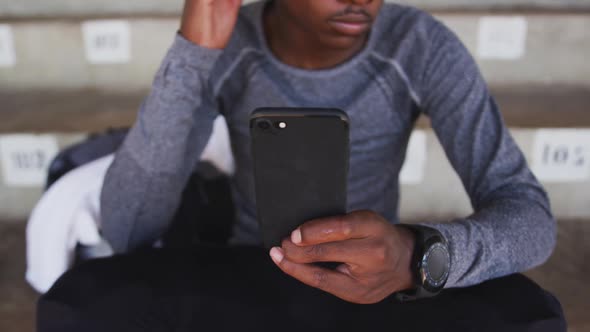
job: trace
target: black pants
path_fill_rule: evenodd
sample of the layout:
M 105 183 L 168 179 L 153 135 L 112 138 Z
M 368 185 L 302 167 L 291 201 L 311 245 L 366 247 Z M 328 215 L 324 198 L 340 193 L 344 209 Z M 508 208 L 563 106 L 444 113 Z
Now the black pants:
M 448 290 L 434 298 L 405 303 L 398 302 L 392 297 L 373 305 L 358 305 L 345 302 L 331 295 L 304 285 L 284 274 L 273 265 L 265 250 L 258 248 L 226 248 L 201 247 L 190 250 L 159 250 L 86 262 L 64 275 L 38 303 L 38 332 L 93 331 L 299 331 L 502 331 L 567 331 L 560 304 L 554 297 L 523 276 L 515 275 L 487 282 L 474 287 Z

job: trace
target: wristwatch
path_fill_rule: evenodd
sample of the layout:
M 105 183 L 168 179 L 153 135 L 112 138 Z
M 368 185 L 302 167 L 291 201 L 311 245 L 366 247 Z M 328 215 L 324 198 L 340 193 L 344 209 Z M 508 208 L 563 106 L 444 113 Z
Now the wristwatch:
M 415 246 L 411 263 L 411 269 L 413 274 L 414 284 L 414 289 L 409 290 L 396 293 L 396 297 L 401 301 L 409 301 L 436 295 L 443 289 L 447 281 L 450 271 L 451 261 L 447 242 L 443 235 L 436 229 L 424 226 L 414 225 L 402 225 L 413 232 L 415 236 Z

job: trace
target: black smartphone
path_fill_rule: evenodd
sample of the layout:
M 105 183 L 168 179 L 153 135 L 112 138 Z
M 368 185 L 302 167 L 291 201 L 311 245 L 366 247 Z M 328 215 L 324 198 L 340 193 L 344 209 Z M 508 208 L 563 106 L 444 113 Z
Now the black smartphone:
M 312 219 L 345 214 L 347 203 L 347 183 L 349 159 L 349 119 L 345 112 L 337 109 L 299 108 L 262 108 L 254 111 L 250 118 L 251 141 L 254 169 L 257 215 L 264 245 L 268 248 L 280 245 L 282 240 L 300 225 Z

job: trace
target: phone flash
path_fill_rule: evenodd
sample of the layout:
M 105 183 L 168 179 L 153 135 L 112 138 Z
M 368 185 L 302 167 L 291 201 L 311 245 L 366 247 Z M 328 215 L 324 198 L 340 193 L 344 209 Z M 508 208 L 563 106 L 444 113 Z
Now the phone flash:
M 279 128 L 284 129 L 288 126 L 287 125 L 285 122 L 280 122 L 279 124 Z

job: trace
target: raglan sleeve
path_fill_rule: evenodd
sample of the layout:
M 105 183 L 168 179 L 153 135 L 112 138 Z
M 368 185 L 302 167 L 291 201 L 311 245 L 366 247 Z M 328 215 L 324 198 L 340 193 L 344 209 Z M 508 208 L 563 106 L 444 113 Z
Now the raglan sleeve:
M 115 158 L 106 175 L 101 194 L 101 228 L 103 235 L 117 253 L 127 252 L 152 243 L 159 238 L 166 229 L 180 203 L 182 192 L 211 134 L 214 120 L 219 113 L 212 94 L 210 75 L 222 51 L 204 48 L 190 42 L 178 34 L 163 61 L 155 77 L 150 93 L 141 106 L 137 119 L 121 147 L 117 152 Z
M 437 229 L 448 239 L 451 256 L 451 270 L 447 287 L 465 287 L 491 279 L 527 270 L 546 261 L 552 252 L 556 242 L 556 224 L 551 211 L 548 196 L 528 167 L 527 162 L 503 121 L 501 114 L 473 58 L 455 35 L 441 23 L 435 22 L 429 32 L 430 40 L 425 63 L 419 79 L 419 92 L 422 111 L 430 118 L 434 131 L 454 169 L 458 174 L 469 197 L 474 211 L 472 215 L 448 222 L 426 224 Z

